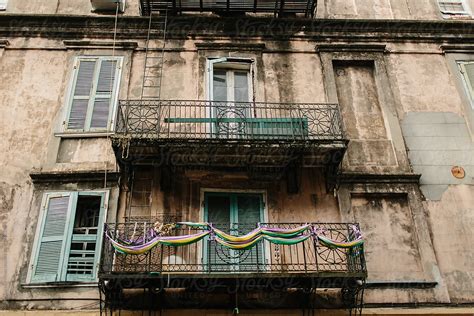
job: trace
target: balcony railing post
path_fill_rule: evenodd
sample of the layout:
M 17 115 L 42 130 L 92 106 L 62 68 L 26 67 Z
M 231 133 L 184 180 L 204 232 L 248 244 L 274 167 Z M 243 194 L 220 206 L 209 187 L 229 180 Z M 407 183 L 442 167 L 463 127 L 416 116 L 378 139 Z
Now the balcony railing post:
M 304 266 L 304 270 L 306 274 L 308 272 L 307 269 L 306 251 L 305 244 L 307 242 L 304 242 L 302 244 L 303 248 L 303 252 Z
M 129 123 L 130 109 L 130 105 L 127 101 L 127 103 L 125 103 L 125 117 L 124 124 L 125 134 L 128 135 L 129 133 Z M 120 111 L 122 111 L 122 107 L 120 107 Z M 121 102 L 123 102 L 122 100 Z
M 310 238 L 312 241 L 314 253 L 315 259 L 315 271 L 318 272 L 319 272 L 318 254 L 318 244 L 317 237 L 313 232 L 313 234 Z M 316 228 L 313 224 L 311 227 L 311 231 L 314 232 Z

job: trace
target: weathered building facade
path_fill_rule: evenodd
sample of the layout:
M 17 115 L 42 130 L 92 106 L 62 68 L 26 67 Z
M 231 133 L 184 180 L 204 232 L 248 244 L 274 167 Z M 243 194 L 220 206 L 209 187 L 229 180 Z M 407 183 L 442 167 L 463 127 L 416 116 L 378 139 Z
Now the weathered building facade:
M 19 315 L 25 312 L 96 315 L 103 311 L 128 314 L 147 312 L 163 315 L 303 315 L 310 312 L 332 315 L 347 314 L 347 310 L 371 314 L 474 314 L 474 259 L 473 255 L 474 193 L 474 47 L 473 0 L 453 1 L 427 0 L 221 1 L 162 1 L 132 0 L 117 4 L 111 1 L 67 0 L 36 1 L 0 0 L 0 167 L 0 249 L 0 314 Z M 170 227 L 170 235 L 192 236 L 209 230 L 191 223 L 211 223 L 233 236 L 250 233 L 255 227 L 287 231 L 309 226 L 307 239 L 290 245 L 275 239 L 260 239 L 246 251 L 222 246 L 213 235 L 182 247 L 161 245 L 141 254 L 120 253 L 109 240 L 140 247 L 152 232 L 165 233 L 162 224 L 189 223 Z M 347 244 L 358 238 L 360 228 L 365 246 L 347 247 L 326 246 L 316 235 Z

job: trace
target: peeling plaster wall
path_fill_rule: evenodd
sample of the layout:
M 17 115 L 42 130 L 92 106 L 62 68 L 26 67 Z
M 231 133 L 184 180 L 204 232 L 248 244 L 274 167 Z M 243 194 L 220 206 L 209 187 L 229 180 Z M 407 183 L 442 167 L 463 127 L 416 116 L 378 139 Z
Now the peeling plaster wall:
M 440 200 L 444 191 L 451 185 L 464 184 L 474 184 L 474 144 L 472 141 L 464 118 L 454 113 L 446 112 L 408 112 L 402 122 L 403 132 L 408 150 L 408 154 L 414 172 L 421 174 L 421 189 L 425 196 L 429 200 Z M 455 166 L 463 167 L 466 173 L 465 179 L 457 179 L 452 175 L 451 170 Z
M 382 114 L 378 89 L 375 79 L 375 69 L 372 63 L 361 63 L 348 61 L 341 63 L 334 63 L 334 69 L 338 98 L 345 127 L 346 134 L 350 141 L 343 165 L 346 170 L 350 170 L 358 167 L 371 168 L 375 170 L 388 166 L 394 166 L 397 164 L 391 140 L 388 139 L 383 115 Z
M 106 15 L 115 14 L 115 12 L 109 13 L 98 13 L 92 12 L 92 8 L 90 0 L 33 0 L 29 1 L 19 0 L 8 0 L 6 13 L 15 13 L 50 14 L 63 14 L 86 15 Z M 135 0 L 127 0 L 125 15 L 139 15 L 139 2 Z
M 474 255 L 470 246 L 474 241 L 474 234 L 473 230 L 474 220 L 474 185 L 450 185 L 446 191 L 444 192 L 440 201 L 424 201 L 425 208 L 429 210 L 429 218 L 433 233 L 433 242 L 438 260 L 444 280 L 447 284 L 450 297 L 452 302 L 460 303 L 465 302 L 471 302 L 474 295 Z
M 441 55 L 422 55 L 424 56 L 393 55 L 389 57 L 392 69 L 392 75 L 401 105 L 399 112 L 402 130 L 413 172 L 421 174 L 420 187 L 425 199 L 423 205 L 428 215 L 431 237 L 441 275 L 449 293 L 450 301 L 454 303 L 471 302 L 473 295 L 473 265 L 474 259 L 469 245 L 474 242 L 474 235 L 471 230 L 474 216 L 473 206 L 474 144 L 466 119 L 472 115 L 470 106 L 466 104 L 465 90 L 456 81 L 460 75 L 449 71 L 447 59 Z M 456 179 L 450 171 L 455 166 L 461 166 L 466 172 L 464 179 Z M 460 71 L 456 67 L 453 71 Z
M 33 186 L 29 173 L 35 170 L 49 170 L 70 172 L 84 170 L 102 170 L 115 168 L 115 158 L 111 152 L 110 141 L 105 138 L 97 139 L 70 139 L 64 140 L 58 156 L 58 146 L 51 145 L 61 140 L 54 135 L 61 123 L 69 77 L 72 66 L 72 57 L 81 53 L 63 50 L 6 49 L 0 59 L 0 122 L 2 127 L 0 131 L 0 170 L 0 222 L 2 255 L 0 261 L 0 308 L 52 308 L 82 308 L 86 305 L 96 307 L 95 302 L 98 293 L 96 287 L 88 288 L 79 288 L 25 289 L 20 285 L 25 282 L 34 235 L 36 230 L 42 194 L 45 190 L 69 190 L 102 188 L 104 183 L 88 184 L 66 183 L 59 185 L 52 183 L 44 187 Z M 60 302 L 34 301 L 45 298 L 72 298 Z M 113 212 L 115 194 L 112 189 L 110 211 Z M 51 41 L 36 41 L 36 45 L 49 45 Z M 80 296 L 92 301 L 73 301 Z M 29 39 L 21 43 L 23 47 L 29 47 Z M 21 300 L 32 300 L 26 304 Z M 20 300 L 18 303 L 8 300 Z
M 436 0 L 408 0 L 404 1 L 398 0 L 324 0 L 325 17 L 330 18 L 344 18 L 367 19 L 409 19 L 430 20 L 442 18 L 437 4 Z

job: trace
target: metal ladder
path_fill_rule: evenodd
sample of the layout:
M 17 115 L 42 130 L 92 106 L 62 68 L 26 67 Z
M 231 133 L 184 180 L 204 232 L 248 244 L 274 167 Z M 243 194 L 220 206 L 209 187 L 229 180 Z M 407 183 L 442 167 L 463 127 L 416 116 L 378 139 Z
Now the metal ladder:
M 164 56 L 165 50 L 166 32 L 167 24 L 168 10 L 166 9 L 163 16 L 160 14 L 157 21 L 153 23 L 153 15 L 150 9 L 148 32 L 147 35 L 144 68 L 141 93 L 141 99 L 160 99 L 162 78 Z M 151 48 L 151 34 L 152 26 L 157 26 L 161 32 L 162 36 L 162 44 L 161 48 Z

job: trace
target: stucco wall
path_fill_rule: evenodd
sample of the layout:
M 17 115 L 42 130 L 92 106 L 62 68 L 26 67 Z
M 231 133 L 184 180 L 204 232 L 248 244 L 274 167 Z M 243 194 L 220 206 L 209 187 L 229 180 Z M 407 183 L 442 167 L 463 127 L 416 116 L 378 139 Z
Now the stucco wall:
M 395 0 L 326 0 L 322 1 L 318 1 L 317 14 L 317 18 L 354 19 L 388 19 L 429 20 L 444 19 L 437 4 L 437 0 L 409 0 L 405 1 Z M 7 13 L 62 14 L 90 15 L 103 14 L 105 13 L 90 12 L 92 8 L 89 0 L 54 0 L 44 1 L 38 0 L 32 1 L 12 0 L 8 0 Z M 125 15 L 139 15 L 139 0 L 127 0 Z M 465 0 L 472 12 L 474 6 L 474 0 Z M 472 18 L 468 16 L 461 19 L 469 19 Z
M 280 102 L 324 102 L 338 100 L 343 111 L 352 153 L 343 171 L 384 176 L 409 172 L 408 157 L 416 172 L 422 171 L 422 185 L 431 172 L 424 169 L 424 148 L 412 147 L 411 137 L 418 137 L 417 131 L 425 133 L 416 112 L 450 112 L 449 117 L 455 118 L 454 132 L 429 119 L 429 130 L 437 133 L 426 137 L 439 137 L 445 131 L 451 131 L 445 144 L 469 139 L 462 121 L 464 106 L 441 53 L 417 55 L 416 50 L 427 50 L 426 44 L 389 45 L 391 49 L 405 50 L 399 54 L 387 52 L 374 54 L 354 52 L 337 56 L 344 61 L 344 69 L 333 68 L 313 49 L 317 42 L 297 39 L 291 42 L 259 40 L 266 48 L 252 47 L 242 52 L 237 49 L 198 48 L 203 39 L 171 40 L 170 47 L 177 49 L 166 53 L 162 97 L 172 99 L 202 99 L 206 98 L 205 59 L 210 56 L 240 56 L 256 58 L 256 100 Z M 327 193 L 322 170 L 304 170 L 299 194 L 287 195 L 284 180 L 266 182 L 219 174 L 197 172 L 177 175 L 170 194 L 162 193 L 158 180 L 153 182 L 150 209 L 135 210 L 134 215 L 154 215 L 160 212 L 179 214 L 191 220 L 199 220 L 201 188 L 266 190 L 269 220 L 282 222 L 309 221 L 335 222 L 357 220 L 368 235 L 367 249 L 370 281 L 439 281 L 437 289 L 419 290 L 392 289 L 388 291 L 372 290 L 370 303 L 450 302 L 472 302 L 472 256 L 466 245 L 473 244 L 469 226 L 472 221 L 472 183 L 465 182 L 449 187 L 439 202 L 427 201 L 422 204 L 413 187 L 397 192 L 396 185 L 385 179 L 383 192 L 376 191 L 376 196 L 364 194 L 371 190 L 362 184 L 354 196 L 350 187 Z M 45 190 L 74 190 L 80 188 L 102 188 L 104 183 L 68 183 L 34 186 L 29 176 L 30 171 L 68 172 L 118 170 L 108 137 L 94 138 L 64 138 L 54 134 L 61 130 L 73 57 L 79 55 L 112 54 L 110 47 L 102 50 L 85 47 L 78 49 L 66 48 L 61 40 L 36 38 L 12 39 L 0 58 L 1 108 L 0 167 L 2 171 L 0 182 L 0 218 L 5 256 L 0 257 L 0 294 L 5 308 L 85 308 L 97 305 L 98 288 L 28 288 L 21 285 L 25 280 L 42 194 Z M 125 56 L 120 98 L 139 98 L 144 59 L 143 40 L 139 40 L 140 50 L 119 50 L 114 53 Z M 350 75 L 335 80 L 335 88 L 330 88 L 326 78 L 341 70 Z M 56 9 L 51 4 L 35 2 L 29 9 L 39 12 Z M 343 189 L 347 191 L 350 206 L 347 210 L 341 207 L 340 196 Z M 115 207 L 120 207 L 120 216 L 127 216 L 124 204 L 112 205 L 110 219 L 114 220 Z M 160 171 L 146 169 L 142 175 L 159 179 Z M 409 153 L 403 152 L 404 144 L 397 132 L 401 125 Z M 384 142 L 382 146 L 367 142 L 357 148 L 358 140 Z M 118 187 L 113 187 L 112 201 L 119 201 Z M 227 43 L 246 45 L 244 41 L 226 39 Z M 431 154 L 446 153 L 446 148 L 438 148 Z M 381 79 L 385 74 L 384 62 L 387 66 L 389 78 Z M 389 14 L 387 10 L 379 7 L 382 16 Z M 438 264 L 444 279 L 438 278 Z M 424 226 L 428 220 L 431 231 Z M 437 144 L 437 139 L 431 139 L 431 144 Z M 122 191 L 120 201 L 126 200 Z M 446 297 L 445 282 L 449 293 Z M 84 301 L 75 300 L 79 295 Z

